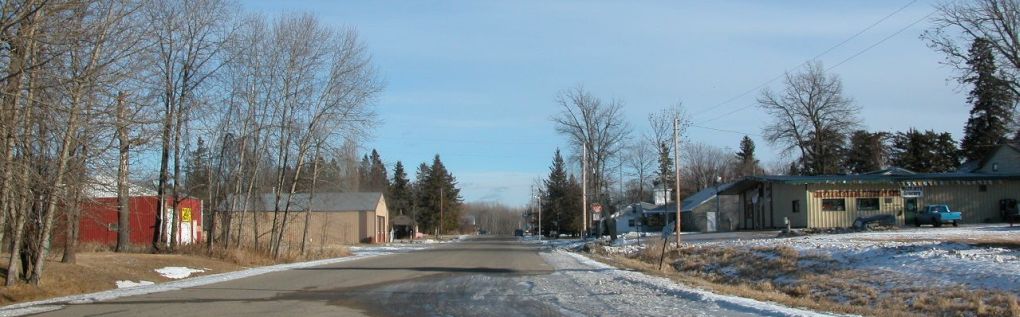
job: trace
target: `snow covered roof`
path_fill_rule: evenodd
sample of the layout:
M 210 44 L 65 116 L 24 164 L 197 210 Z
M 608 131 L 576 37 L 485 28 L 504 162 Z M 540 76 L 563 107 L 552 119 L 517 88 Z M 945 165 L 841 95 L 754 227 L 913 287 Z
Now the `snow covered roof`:
M 904 168 L 894 166 L 885 169 L 864 173 L 864 175 L 914 175 L 918 173 Z
M 89 179 L 87 184 L 84 189 L 84 193 L 87 197 L 94 198 L 110 198 L 118 196 L 117 189 L 117 179 L 118 178 L 106 175 L 94 175 Z M 139 185 L 128 182 L 128 192 L 129 196 L 152 196 L 156 195 L 156 191 Z

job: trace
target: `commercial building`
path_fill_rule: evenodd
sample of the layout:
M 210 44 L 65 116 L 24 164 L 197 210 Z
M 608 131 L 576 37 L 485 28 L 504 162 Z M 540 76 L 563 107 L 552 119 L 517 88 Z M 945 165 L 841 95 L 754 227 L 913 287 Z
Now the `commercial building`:
M 305 193 L 294 194 L 290 200 L 290 211 L 284 220 L 283 211 L 288 200 L 288 194 L 281 195 L 279 202 L 279 213 L 275 212 L 277 204 L 276 195 L 272 193 L 263 194 L 245 204 L 240 200 L 232 203 L 229 197 L 224 204 L 234 204 L 223 206 L 222 210 L 234 210 L 217 218 L 217 228 L 239 221 L 250 231 L 254 223 L 250 219 L 242 220 L 244 215 L 252 213 L 258 218 L 257 233 L 270 234 L 275 216 L 278 223 L 285 223 L 282 245 L 295 245 L 305 238 L 315 247 L 340 244 L 381 243 L 389 241 L 389 227 L 388 210 L 383 194 L 376 192 L 365 192 L 343 193 L 332 192 L 311 194 Z M 305 229 L 306 220 L 308 224 L 307 233 Z
M 737 196 L 739 217 L 737 227 L 741 229 L 781 228 L 788 219 L 792 227 L 850 227 L 857 218 L 879 215 L 894 215 L 898 224 L 911 224 L 917 211 L 928 204 L 947 204 L 954 210 L 963 211 L 963 223 L 1001 222 L 1000 201 L 1004 199 L 1020 199 L 1020 149 L 1010 145 L 1001 145 L 983 160 L 965 163 L 959 171 L 948 173 L 917 173 L 897 167 L 866 174 L 815 176 L 754 176 L 746 178 L 721 191 L 720 195 Z

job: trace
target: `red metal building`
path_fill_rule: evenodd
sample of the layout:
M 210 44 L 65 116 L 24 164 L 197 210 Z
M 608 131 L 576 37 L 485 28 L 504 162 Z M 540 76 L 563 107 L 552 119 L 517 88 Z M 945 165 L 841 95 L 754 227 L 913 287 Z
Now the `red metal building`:
M 83 205 L 79 228 L 79 243 L 96 243 L 115 246 L 117 239 L 118 216 L 117 211 L 117 197 L 95 198 Z M 152 237 L 155 224 L 155 214 L 159 200 L 158 196 L 134 196 L 129 199 L 130 221 L 130 243 L 136 245 L 148 245 L 152 243 Z M 178 241 L 184 244 L 202 242 L 202 201 L 194 198 L 180 198 L 180 224 L 178 228 Z M 169 238 L 170 223 L 165 221 L 163 230 Z M 172 214 L 168 209 L 163 219 L 169 219 Z M 172 198 L 168 198 L 166 206 L 170 207 Z

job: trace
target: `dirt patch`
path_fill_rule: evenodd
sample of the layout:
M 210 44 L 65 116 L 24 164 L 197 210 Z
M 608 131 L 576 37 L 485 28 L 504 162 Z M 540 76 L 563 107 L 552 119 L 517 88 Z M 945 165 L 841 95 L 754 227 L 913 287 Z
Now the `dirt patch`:
M 682 245 L 679 249 L 671 247 L 667 249 L 665 267 L 659 271 L 658 266 L 662 244 L 645 246 L 644 251 L 626 255 L 601 252 L 597 246 L 588 247 L 594 257 L 618 266 L 634 269 L 669 278 L 681 283 L 710 290 L 714 292 L 781 303 L 789 306 L 830 312 L 876 316 L 1020 316 L 1020 306 L 1017 295 L 1009 292 L 971 289 L 960 286 L 939 287 L 928 285 L 914 285 L 909 281 L 892 278 L 884 272 L 845 268 L 827 257 L 813 254 L 802 254 L 789 246 L 761 247 L 733 247 Z

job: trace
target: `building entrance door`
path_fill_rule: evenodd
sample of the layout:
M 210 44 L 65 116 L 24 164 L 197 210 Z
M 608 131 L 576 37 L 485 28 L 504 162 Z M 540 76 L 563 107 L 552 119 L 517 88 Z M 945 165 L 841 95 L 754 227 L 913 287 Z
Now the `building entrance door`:
M 904 218 L 905 224 L 913 223 L 915 222 L 918 209 L 918 203 L 917 198 L 904 198 L 904 209 L 905 213 Z

